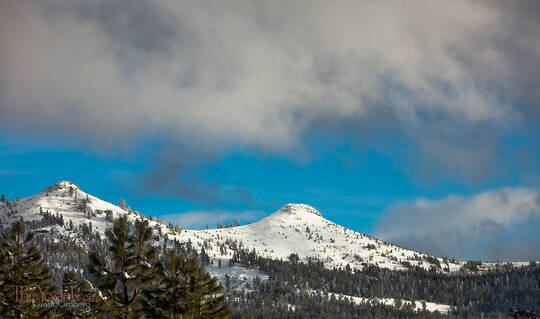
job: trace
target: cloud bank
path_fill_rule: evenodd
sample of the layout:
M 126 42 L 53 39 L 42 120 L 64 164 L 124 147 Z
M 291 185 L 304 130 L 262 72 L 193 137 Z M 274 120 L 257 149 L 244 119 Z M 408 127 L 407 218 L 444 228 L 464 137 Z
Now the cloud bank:
M 536 190 L 521 188 L 503 188 L 503 189 L 488 191 L 468 197 L 453 195 L 440 200 L 419 199 L 412 203 L 404 202 L 387 209 L 381 218 L 375 232 L 376 236 L 405 247 L 440 256 L 468 259 L 481 257 L 485 260 L 540 260 L 540 236 L 537 231 L 540 220 L 540 193 Z
M 537 1 L 503 2 L 462 0 L 445 3 L 426 1 L 401 2 L 315 1 L 292 3 L 288 1 L 236 1 L 232 3 L 160 1 L 147 2 L 119 1 L 50 1 L 1 1 L 0 13 L 0 132 L 50 140 L 60 140 L 84 149 L 90 147 L 114 152 L 128 149 L 142 140 L 156 138 L 168 141 L 156 156 L 155 167 L 143 180 L 144 190 L 167 191 L 198 200 L 203 192 L 220 193 L 220 187 L 183 173 L 223 157 L 229 152 L 245 149 L 293 157 L 318 151 L 303 143 L 306 136 L 329 133 L 351 136 L 360 143 L 379 144 L 367 140 L 374 136 L 390 139 L 397 136 L 415 145 L 403 156 L 420 176 L 439 176 L 453 180 L 471 182 L 498 173 L 500 144 L 505 135 L 530 121 L 538 125 L 540 93 L 540 6 Z M 155 184 L 156 176 L 164 182 Z
M 412 134 L 434 120 L 465 127 L 488 123 L 504 127 L 520 122 L 523 112 L 510 103 L 512 98 L 537 94 L 540 54 L 538 8 L 523 2 L 519 5 L 500 5 L 489 2 L 456 1 L 448 4 L 425 2 L 394 2 L 318 1 L 307 3 L 272 2 L 264 4 L 248 1 L 224 4 L 210 2 L 182 3 L 175 1 L 138 2 L 74 1 L 67 4 L 62 1 L 19 2 L 5 1 L 1 9 L 0 97 L 1 124 L 4 129 L 24 130 L 31 133 L 72 134 L 101 144 L 135 139 L 145 134 L 161 134 L 191 141 L 194 145 L 213 147 L 224 144 L 257 146 L 270 150 L 282 150 L 298 145 L 302 134 L 320 125 L 352 119 L 361 122 L 381 117 L 394 119 L 399 126 Z

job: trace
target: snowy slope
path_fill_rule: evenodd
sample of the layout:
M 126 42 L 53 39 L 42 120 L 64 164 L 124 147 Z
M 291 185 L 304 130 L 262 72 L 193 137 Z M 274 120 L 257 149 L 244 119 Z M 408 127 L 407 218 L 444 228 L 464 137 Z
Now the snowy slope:
M 274 213 L 254 223 L 246 225 L 227 228 L 203 230 L 177 230 L 154 218 L 149 220 L 156 231 L 160 228 L 162 236 L 154 236 L 154 244 L 161 244 L 165 235 L 171 240 L 182 242 L 190 241 L 197 248 L 205 247 L 205 251 L 216 263 L 220 260 L 226 268 L 233 253 L 231 247 L 234 243 L 250 250 L 254 249 L 262 256 L 286 260 L 293 253 L 298 255 L 300 259 L 315 258 L 323 262 L 327 268 L 349 266 L 354 269 L 360 269 L 366 264 L 375 264 L 381 267 L 399 270 L 404 269 L 407 264 L 418 265 L 427 269 L 433 265 L 434 258 L 427 255 L 402 248 L 353 231 L 325 219 L 320 212 L 308 205 L 300 204 L 287 204 Z M 103 235 L 106 229 L 112 226 L 111 219 L 106 216 L 111 214 L 115 218 L 124 214 L 130 220 L 145 218 L 142 214 L 121 208 L 84 192 L 74 183 L 62 180 L 33 196 L 21 199 L 14 203 L 0 205 L 0 221 L 4 227 L 14 219 L 22 218 L 28 221 L 41 219 L 44 212 L 60 216 L 64 219 L 65 227 L 55 226 L 43 227 L 44 232 L 54 231 L 58 236 L 65 236 L 75 239 L 80 238 L 79 234 L 68 227 L 70 221 L 75 226 L 92 223 L 92 230 Z M 457 271 L 464 264 L 460 262 L 445 264 L 441 258 L 437 258 L 443 269 L 447 267 L 451 271 Z M 225 271 L 216 268 L 216 275 Z M 84 204 L 89 208 L 84 212 L 82 208 Z M 81 239 L 81 246 L 85 244 Z
M 332 296 L 337 299 L 347 299 L 352 302 L 356 304 L 363 304 L 373 302 L 380 303 L 385 305 L 392 306 L 396 305 L 396 300 L 393 298 L 366 298 L 334 293 L 322 294 L 316 291 L 312 291 L 314 295 L 318 294 L 329 298 Z M 447 305 L 430 302 L 425 302 L 425 308 L 427 311 L 434 312 L 436 311 L 442 314 L 447 314 L 451 311 L 451 306 Z M 415 301 L 414 304 L 410 301 L 406 300 L 400 300 L 401 306 L 406 304 L 414 306 L 414 310 L 419 311 L 423 309 L 422 301 Z
M 184 230 L 183 235 L 198 244 L 205 242 L 218 244 L 231 240 L 241 241 L 245 247 L 251 249 L 255 248 L 260 255 L 267 257 L 286 260 L 293 253 L 298 254 L 301 260 L 307 260 L 310 256 L 324 262 L 326 267 L 344 267 L 348 264 L 352 268 L 362 268 L 364 263 L 371 264 L 376 264 L 381 267 L 398 270 L 406 268 L 401 263 L 405 261 L 428 269 L 432 264 L 425 259 L 426 255 L 398 247 L 348 229 L 327 220 L 313 207 L 303 204 L 287 204 L 276 212 L 254 223 L 230 228 L 206 230 Z M 205 251 L 220 256 L 218 245 L 212 245 L 211 249 Z M 453 271 L 458 270 L 461 265 L 457 263 L 450 263 L 449 268 Z
M 83 223 L 92 223 L 93 230 L 98 232 L 103 235 L 106 229 L 112 227 L 112 222 L 106 219 L 106 211 L 111 211 L 115 218 L 122 215 L 128 215 L 130 220 L 141 217 L 132 212 L 129 212 L 119 207 L 84 192 L 74 183 L 66 181 L 62 181 L 52 185 L 35 195 L 21 199 L 9 205 L 3 204 L 0 208 L 0 221 L 4 226 L 16 219 L 22 218 L 26 221 L 36 221 L 41 220 L 45 212 L 54 215 L 58 214 L 63 217 L 65 225 L 64 227 L 55 226 L 43 228 L 50 231 L 52 227 L 61 235 L 76 238 L 80 236 L 75 232 L 67 230 L 70 220 L 75 227 Z M 82 210 L 81 206 L 84 200 L 94 216 L 88 218 Z

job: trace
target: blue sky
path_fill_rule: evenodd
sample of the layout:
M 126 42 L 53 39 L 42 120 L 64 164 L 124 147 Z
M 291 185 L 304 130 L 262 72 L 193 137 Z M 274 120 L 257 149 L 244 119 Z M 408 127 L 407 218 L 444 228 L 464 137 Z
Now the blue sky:
M 0 6 L 0 135 L 0 191 L 9 198 L 30 196 L 58 180 L 72 180 L 87 192 L 111 202 L 124 198 L 133 209 L 195 228 L 236 216 L 244 222 L 254 221 L 289 203 L 309 203 L 335 223 L 414 249 L 444 256 L 472 259 L 540 259 L 540 221 L 540 93 L 540 23 L 538 6 L 531 3 L 515 4 L 458 1 L 454 4 L 371 4 L 343 1 L 310 3 L 310 8 L 286 3 L 259 4 L 246 2 L 239 7 L 208 3 L 186 4 L 165 3 L 112 5 L 105 2 L 60 4 L 54 2 L 4 3 Z
M 369 233 L 373 231 L 373 225 L 377 217 L 384 208 L 395 201 L 408 199 L 423 195 L 440 196 L 442 191 L 431 187 L 420 187 L 411 183 L 398 166 L 397 159 L 374 150 L 351 150 L 348 145 L 343 145 L 337 149 L 316 155 L 313 159 L 300 161 L 274 156 L 261 157 L 254 153 L 238 152 L 225 157 L 218 162 L 203 165 L 198 175 L 202 180 L 221 185 L 218 195 L 212 194 L 206 197 L 189 200 L 164 191 L 143 192 L 136 177 L 151 169 L 152 161 L 146 154 L 147 146 L 143 146 L 131 156 L 114 157 L 90 151 L 76 150 L 59 146 L 53 147 L 12 137 L 2 140 L 2 190 L 9 198 L 28 196 L 59 180 L 72 180 L 88 192 L 114 203 L 123 197 L 132 207 L 148 215 L 161 215 L 200 210 L 261 211 L 250 221 L 275 211 L 288 202 L 306 202 L 324 212 L 327 217 L 356 230 Z M 234 187 L 240 187 L 246 192 L 241 196 Z M 207 223 L 215 224 L 218 220 L 211 220 Z

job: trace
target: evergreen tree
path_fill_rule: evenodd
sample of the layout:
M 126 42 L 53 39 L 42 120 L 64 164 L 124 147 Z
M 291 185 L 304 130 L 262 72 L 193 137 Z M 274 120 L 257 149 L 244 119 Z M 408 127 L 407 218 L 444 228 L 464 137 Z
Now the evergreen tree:
M 195 258 L 187 258 L 179 254 L 174 249 L 169 252 L 165 262 L 158 263 L 156 268 L 158 273 L 156 282 L 152 289 L 146 289 L 145 294 L 144 309 L 148 317 L 153 318 L 185 318 L 188 313 L 190 303 L 188 299 L 188 286 L 195 270 L 198 266 Z
M 4 203 L 6 201 L 5 196 L 3 193 L 0 197 L 0 202 Z
M 226 295 L 222 294 L 224 288 L 220 285 L 215 277 L 211 277 L 209 273 L 206 272 L 202 266 L 198 266 L 194 271 L 192 276 L 190 279 L 188 296 L 189 300 L 189 313 L 193 319 L 214 319 L 227 318 L 231 312 L 225 304 L 224 306 L 225 296 Z
M 225 286 L 228 291 L 231 288 L 230 283 L 230 276 L 231 275 L 227 274 L 225 276 Z
M 151 246 L 149 243 L 153 232 L 147 220 L 142 221 L 137 219 L 135 222 L 135 228 L 134 232 L 130 238 L 130 244 L 128 248 L 131 253 L 135 256 L 135 271 L 132 277 L 136 292 L 140 292 L 143 287 L 152 279 L 154 270 L 152 266 L 156 253 L 156 248 Z
M 126 205 L 126 203 L 124 199 L 122 197 L 119 202 L 119 206 L 123 209 L 125 209 Z
M 98 296 L 98 292 L 93 287 L 88 280 L 78 277 L 74 270 L 63 274 L 62 285 L 62 289 L 65 296 L 68 296 L 64 302 L 76 302 L 75 295 L 92 296 Z M 62 318 L 96 318 L 99 314 L 99 309 L 95 307 L 95 302 L 89 303 L 91 307 L 65 307 L 61 308 L 61 314 Z
M 132 234 L 126 217 L 122 216 L 114 221 L 113 230 L 107 229 L 106 234 L 112 255 L 112 266 L 110 267 L 104 258 L 99 253 L 91 252 L 89 270 L 96 278 L 98 285 L 107 298 L 103 305 L 103 309 L 110 317 L 127 318 L 137 318 L 141 315 L 140 304 L 140 296 L 145 284 L 149 283 L 152 278 L 151 262 L 155 254 L 155 249 L 149 246 L 148 241 L 153 233 L 148 225 L 148 221 L 137 221 Z
M 48 307 L 34 307 L 32 301 L 39 302 L 47 302 L 46 297 L 42 299 L 42 292 L 51 291 L 56 289 L 49 284 L 49 270 L 44 264 L 43 258 L 33 242 L 34 236 L 33 232 L 26 232 L 25 226 L 22 221 L 15 221 L 8 232 L 3 233 L 3 237 L 0 246 L 0 280 L 1 284 L 0 293 L 0 316 L 12 318 L 42 318 L 50 315 L 52 309 Z
M 0 314 L 4 312 L 4 307 L 6 307 L 8 303 L 13 302 L 13 299 L 9 299 L 9 295 L 5 294 L 3 287 L 7 284 L 4 281 L 5 273 L 10 264 L 11 256 L 8 255 L 8 251 L 4 245 L 0 243 L 0 288 L 0 303 Z M 5 287 L 8 288 L 10 287 Z

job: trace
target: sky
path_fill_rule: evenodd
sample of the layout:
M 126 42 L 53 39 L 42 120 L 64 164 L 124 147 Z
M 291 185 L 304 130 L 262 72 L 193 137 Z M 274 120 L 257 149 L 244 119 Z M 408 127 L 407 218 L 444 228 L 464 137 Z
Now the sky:
M 70 180 L 89 193 L 116 204 L 122 197 L 134 210 L 191 228 L 214 227 L 219 220 L 236 218 L 245 223 L 256 221 L 288 203 L 306 203 L 318 209 L 325 218 L 347 227 L 405 247 L 440 256 L 479 260 L 540 260 L 540 4 L 536 1 L 296 1 L 183 2 L 179 1 L 46 1 L 1 1 L 0 12 L 0 192 L 11 198 L 29 196 L 60 180 Z

